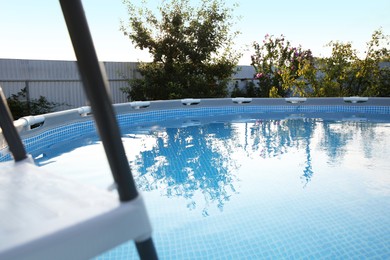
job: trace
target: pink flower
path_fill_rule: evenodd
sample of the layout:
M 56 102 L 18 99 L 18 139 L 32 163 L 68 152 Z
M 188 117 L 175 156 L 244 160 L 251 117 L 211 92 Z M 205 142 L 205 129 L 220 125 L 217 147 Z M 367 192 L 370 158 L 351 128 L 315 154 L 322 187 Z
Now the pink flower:
M 263 73 L 257 73 L 255 77 L 257 79 L 261 78 L 262 76 L 263 78 Z

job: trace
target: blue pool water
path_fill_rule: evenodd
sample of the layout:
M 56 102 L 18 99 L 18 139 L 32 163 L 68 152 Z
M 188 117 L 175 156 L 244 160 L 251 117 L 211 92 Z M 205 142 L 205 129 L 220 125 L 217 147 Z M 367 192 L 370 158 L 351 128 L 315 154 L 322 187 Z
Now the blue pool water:
M 236 113 L 232 115 L 172 117 L 167 119 L 148 118 L 148 122 L 128 121 L 126 116 L 120 119 L 124 146 L 139 190 L 143 193 L 154 231 L 153 236 L 160 259 L 254 259 L 273 258 L 325 259 L 365 258 L 390 259 L 390 144 L 390 118 L 388 114 L 383 115 L 330 113 Z M 68 177 L 106 189 L 112 182 L 102 146 L 89 122 L 75 125 L 79 129 L 67 137 L 55 138 L 49 142 L 31 145 L 30 152 L 41 167 L 59 172 Z M 138 259 L 133 242 L 128 242 L 102 255 L 96 259 Z

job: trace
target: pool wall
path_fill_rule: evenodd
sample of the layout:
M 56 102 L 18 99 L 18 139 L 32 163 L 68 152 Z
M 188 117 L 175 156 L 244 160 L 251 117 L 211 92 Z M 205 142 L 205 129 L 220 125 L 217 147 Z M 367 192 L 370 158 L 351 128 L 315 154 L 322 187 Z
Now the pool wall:
M 351 97 L 347 98 L 244 98 L 206 99 L 187 99 L 163 101 L 138 101 L 119 104 L 115 104 L 114 107 L 120 126 L 130 126 L 139 123 L 152 121 L 156 122 L 167 119 L 190 118 L 192 114 L 200 115 L 205 117 L 216 116 L 224 114 L 255 113 L 264 113 L 264 118 L 269 113 L 292 113 L 296 114 L 305 113 L 350 113 L 354 118 L 356 114 L 386 115 L 390 115 L 390 98 L 372 98 Z M 36 116 L 31 116 L 22 118 L 14 122 L 26 147 L 27 151 L 48 142 L 55 142 L 59 140 L 63 141 L 63 136 L 71 136 L 87 132 L 96 131 L 92 113 L 90 107 L 81 107 L 79 108 Z M 0 131 L 0 161 L 6 161 L 11 159 L 10 155 L 7 150 L 7 145 Z

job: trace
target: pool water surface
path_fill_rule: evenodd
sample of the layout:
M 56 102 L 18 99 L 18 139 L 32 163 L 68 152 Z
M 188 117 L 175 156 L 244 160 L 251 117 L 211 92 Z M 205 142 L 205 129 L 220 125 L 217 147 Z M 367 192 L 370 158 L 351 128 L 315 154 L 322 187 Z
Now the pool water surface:
M 160 259 L 248 259 L 271 258 L 367 258 L 390 259 L 390 178 L 390 121 L 387 114 L 382 120 L 359 117 L 330 119 L 316 115 L 289 114 L 272 118 L 254 114 L 213 117 L 197 119 L 179 119 L 122 127 L 124 145 L 138 188 L 143 194 L 153 227 L 153 237 Z M 38 150 L 31 152 L 37 164 L 46 169 L 58 172 L 68 177 L 106 189 L 113 182 L 101 143 L 94 132 L 75 136 L 71 142 L 50 144 Z M 129 242 L 101 255 L 96 259 L 138 259 L 134 244 Z

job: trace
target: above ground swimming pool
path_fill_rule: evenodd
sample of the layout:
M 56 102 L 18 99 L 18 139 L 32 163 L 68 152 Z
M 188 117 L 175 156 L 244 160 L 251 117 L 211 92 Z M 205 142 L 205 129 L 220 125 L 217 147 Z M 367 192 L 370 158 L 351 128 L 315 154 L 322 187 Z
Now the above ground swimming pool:
M 390 99 L 365 100 L 322 99 L 312 100 L 300 99 L 278 100 L 246 99 L 220 100 L 187 100 L 163 102 L 136 102 L 119 105 L 117 109 L 124 147 L 138 188 L 143 194 L 153 228 L 153 236 L 160 259 L 280 259 L 365 258 L 390 259 Z M 112 188 L 113 182 L 103 148 L 90 115 L 85 110 L 79 118 L 65 112 L 47 116 L 32 128 L 21 133 L 26 147 L 38 166 L 72 179 L 104 189 Z M 96 259 L 139 259 L 134 244 L 129 242 L 101 255 Z M 10 156 L 4 152 L 0 161 L 10 160 Z

